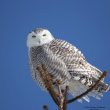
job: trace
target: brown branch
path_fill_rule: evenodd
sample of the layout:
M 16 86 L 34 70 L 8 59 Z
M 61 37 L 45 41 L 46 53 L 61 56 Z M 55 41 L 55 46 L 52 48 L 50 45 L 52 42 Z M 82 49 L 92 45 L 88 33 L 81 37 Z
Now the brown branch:
M 78 96 L 77 96 L 74 98 L 67 100 L 68 88 L 67 86 L 63 92 L 60 87 L 61 82 L 59 81 L 57 82 L 56 80 L 56 83 L 58 87 L 58 93 L 55 92 L 52 81 L 52 78 L 49 74 L 47 70 L 44 65 L 40 65 L 42 66 L 39 66 L 36 68 L 39 72 L 46 88 L 51 96 L 53 100 L 56 104 L 58 106 L 59 110 L 67 110 L 67 104 L 69 104 L 75 101 L 80 98 L 81 98 L 86 95 L 90 92 L 97 87 L 101 80 L 106 76 L 107 72 L 105 70 L 103 73 L 93 86 L 91 87 L 85 92 Z M 44 110 L 48 110 L 48 106 L 44 105 L 46 106 L 43 106 Z
M 57 98 L 57 96 L 55 92 L 52 84 L 52 80 L 50 76 L 47 71 L 47 70 L 44 65 L 40 65 L 42 66 L 38 66 L 37 69 L 39 72 L 41 76 L 44 83 L 45 83 L 46 87 L 54 102 L 59 106 L 59 102 Z
M 97 82 L 90 88 L 85 92 L 78 96 L 76 96 L 76 97 L 71 99 L 67 101 L 68 104 L 73 102 L 80 98 L 81 98 L 86 95 L 94 89 L 99 83 L 107 74 L 107 72 L 105 70 L 103 73 L 98 80 L 99 81 L 95 81 Z
M 59 110 L 63 110 L 64 97 L 64 96 L 61 89 L 61 82 L 62 81 L 58 80 L 56 82 L 58 88 L 58 92 L 59 104 L 58 108 L 59 106 Z
M 63 106 L 63 110 L 67 110 L 67 102 L 66 104 L 67 100 L 68 90 L 68 86 L 66 86 L 64 93 L 64 101 Z

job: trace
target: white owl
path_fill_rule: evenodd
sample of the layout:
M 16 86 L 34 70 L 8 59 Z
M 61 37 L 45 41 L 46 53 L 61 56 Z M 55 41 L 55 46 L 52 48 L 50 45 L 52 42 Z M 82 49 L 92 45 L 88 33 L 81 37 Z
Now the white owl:
M 67 86 L 69 87 L 69 91 L 74 97 L 79 95 L 84 92 L 88 89 L 93 85 L 95 84 L 95 83 L 101 75 L 102 73 L 100 70 L 88 63 L 82 53 L 76 47 L 69 43 L 63 40 L 55 39 L 51 33 L 46 29 L 38 28 L 29 33 L 27 40 L 28 52 L 30 62 L 30 66 L 32 71 L 32 75 L 34 79 L 35 80 L 36 80 L 43 89 L 46 89 L 41 77 L 40 77 L 39 73 L 36 68 L 40 65 L 43 64 L 47 69 L 49 73 L 49 74 L 53 76 L 53 85 L 55 88 L 55 82 L 56 80 L 60 80 L 62 83 L 61 88 L 63 89 Z M 82 99 L 83 99 L 89 102 L 89 97 L 87 96 L 92 96 L 98 99 L 102 96 L 102 93 L 108 90 L 108 84 L 105 84 L 102 80 L 98 85 L 98 87 L 96 88 L 91 92 L 87 95 L 85 96 L 81 99 L 78 101 L 82 101 Z

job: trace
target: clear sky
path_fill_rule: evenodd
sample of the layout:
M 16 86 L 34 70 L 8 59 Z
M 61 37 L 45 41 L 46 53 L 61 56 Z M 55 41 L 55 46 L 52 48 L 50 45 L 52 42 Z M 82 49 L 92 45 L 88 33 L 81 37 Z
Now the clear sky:
M 28 63 L 28 59 L 26 43 L 27 35 L 33 28 L 44 27 L 50 30 L 53 35 L 57 38 L 64 39 L 73 44 L 77 47 L 83 52 L 86 57 L 88 61 L 103 71 L 106 70 L 108 71 L 108 75 L 105 80 L 106 82 L 110 84 L 110 0 L 0 0 L 0 110 L 42 110 L 42 105 L 47 104 L 49 105 L 50 110 L 56 110 L 55 105 L 48 94 L 41 90 L 31 78 L 31 74 Z M 69 110 L 90 110 L 85 107 L 106 107 L 98 110 L 110 110 L 110 92 L 107 92 L 104 96 L 101 101 L 92 98 L 90 103 L 85 102 L 81 104 L 77 102 L 73 103 L 69 106 Z

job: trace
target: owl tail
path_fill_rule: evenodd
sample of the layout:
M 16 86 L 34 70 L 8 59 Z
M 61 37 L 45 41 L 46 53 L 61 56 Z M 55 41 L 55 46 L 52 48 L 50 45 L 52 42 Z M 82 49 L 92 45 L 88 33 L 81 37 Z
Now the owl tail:
M 109 89 L 108 85 L 103 82 L 101 82 L 98 86 L 98 87 L 93 90 L 86 95 L 79 99 L 78 98 L 78 102 L 82 102 L 84 100 L 88 102 L 90 102 L 90 98 L 89 97 L 91 96 L 97 99 L 101 99 L 102 96 L 103 98 L 103 92 L 107 91 Z M 73 97 L 79 96 L 80 95 L 88 90 L 89 88 L 83 84 L 81 84 L 78 80 L 74 80 L 70 82 L 69 85 L 69 90 L 71 91 L 69 91 L 72 96 L 73 94 Z

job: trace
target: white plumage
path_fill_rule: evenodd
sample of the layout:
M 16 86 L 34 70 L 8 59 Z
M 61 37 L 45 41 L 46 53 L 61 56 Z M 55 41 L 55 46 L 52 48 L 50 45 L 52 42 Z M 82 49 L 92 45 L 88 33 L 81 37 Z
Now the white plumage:
M 54 83 L 57 79 L 62 81 L 62 88 L 63 90 L 66 86 L 67 84 L 69 87 L 69 92 L 74 96 L 80 95 L 80 94 L 84 92 L 94 84 L 96 84 L 95 83 L 101 75 L 102 72 L 98 69 L 87 62 L 84 56 L 76 47 L 69 43 L 63 40 L 55 39 L 51 33 L 46 29 L 38 28 L 40 29 L 36 29 L 30 33 L 29 33 L 27 41 L 27 45 L 29 50 L 29 57 L 32 74 L 33 78 L 38 81 L 39 85 L 43 87 L 44 90 L 45 88 L 45 86 L 36 68 L 37 68 L 38 65 L 44 64 L 46 67 L 49 73 L 49 74 L 53 76 L 53 86 L 54 84 Z M 92 96 L 98 99 L 101 95 L 102 97 L 102 93 L 108 90 L 108 85 L 101 81 L 97 88 L 88 94 L 87 96 L 83 97 L 83 99 L 89 102 L 89 100 L 88 96 Z M 78 100 L 81 101 L 81 100 L 82 99 Z

